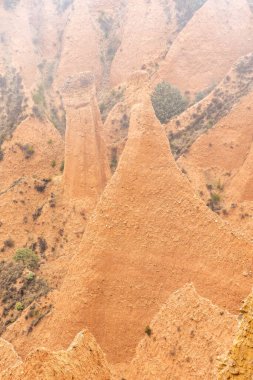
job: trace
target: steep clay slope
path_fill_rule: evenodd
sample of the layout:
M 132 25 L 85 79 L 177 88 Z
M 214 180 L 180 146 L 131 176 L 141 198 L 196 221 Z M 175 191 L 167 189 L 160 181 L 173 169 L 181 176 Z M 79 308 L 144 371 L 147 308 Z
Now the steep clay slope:
M 150 92 L 150 86 L 147 72 L 143 70 L 133 72 L 127 79 L 127 82 L 121 85 L 121 88 L 123 92 L 122 100 L 115 105 L 109 113 L 104 124 L 105 131 L 108 150 L 108 155 L 111 168 L 114 171 L 117 165 L 119 157 L 123 151 L 127 138 L 129 125 L 130 111 L 132 106 L 142 101 L 143 97 L 147 96 Z
M 250 168 L 247 162 L 249 158 L 253 137 L 252 124 L 253 120 L 252 99 L 252 92 L 246 96 L 241 98 L 240 102 L 234 106 L 230 113 L 219 121 L 214 127 L 208 130 L 208 132 L 200 136 L 186 153 L 178 159 L 179 166 L 185 170 L 197 192 L 202 192 L 205 196 L 205 198 L 210 196 L 207 185 L 215 185 L 220 181 L 223 187 L 223 199 L 227 191 L 231 193 L 228 197 L 231 203 L 235 203 L 241 200 L 246 200 L 244 195 L 245 189 L 249 184 L 250 178 Z
M 225 77 L 213 91 L 202 100 L 189 107 L 186 111 L 172 119 L 169 123 L 164 126 L 169 139 L 171 148 L 173 155 L 177 158 L 187 152 L 194 142 L 198 137 L 214 127 L 217 123 L 230 113 L 233 107 L 241 101 L 241 98 L 252 92 L 253 82 L 253 55 L 249 54 L 242 57 L 234 64 Z M 129 77 L 126 83 L 122 85 L 112 93 L 112 99 L 120 99 L 108 114 L 105 123 L 105 127 L 109 149 L 109 158 L 113 169 L 115 170 L 118 160 L 127 140 L 130 110 L 131 106 L 141 100 L 144 95 L 151 92 L 150 85 L 148 79 L 148 74 L 143 71 L 138 71 Z
M 127 7 L 126 14 L 123 26 L 123 30 L 121 43 L 117 51 L 111 67 L 111 82 L 113 86 L 125 81 L 132 71 L 140 70 L 143 65 L 153 63 L 155 66 L 155 60 L 167 49 L 168 35 L 168 28 L 166 15 L 162 3 L 156 0 L 157 1 L 148 2 L 144 0 L 137 1 L 129 0 L 127 3 Z M 174 2 L 170 1 L 167 9 L 170 13 L 170 8 Z
M 64 100 L 67 114 L 67 121 L 65 157 L 64 184 L 64 191 L 67 198 L 76 198 L 87 199 L 87 202 L 91 202 L 93 207 L 96 202 L 106 183 L 110 172 L 107 160 L 105 144 L 103 138 L 103 127 L 99 110 L 96 99 L 95 79 L 93 74 L 85 72 L 68 78 L 63 89 Z
M 211 378 L 216 364 L 216 357 L 226 350 L 232 342 L 232 336 L 236 326 L 235 317 L 214 305 L 208 300 L 199 297 L 192 284 L 188 284 L 173 294 L 152 321 L 148 335 L 138 345 L 134 359 L 125 371 L 114 371 L 112 376 L 104 355 L 91 334 L 86 329 L 79 333 L 66 351 L 52 352 L 46 349 L 40 348 L 33 351 L 26 357 L 23 363 L 9 343 L 3 340 L 0 342 L 1 358 L 1 370 L 0 379 L 10 379 L 15 380 L 32 378 L 37 379 L 81 379 L 115 379 L 124 378 L 138 380 L 158 378 L 163 379 L 171 378 L 176 379 L 190 379 Z
M 233 107 L 240 102 L 241 98 L 252 92 L 253 86 L 253 55 L 252 53 L 240 58 L 232 67 L 225 77 L 211 93 L 201 101 L 188 108 L 185 112 L 174 118 L 165 126 L 165 128 L 169 135 L 170 143 L 173 154 L 177 158 L 187 151 L 198 137 L 210 129 L 224 117 L 229 114 Z
M 236 320 L 234 316 L 214 305 L 210 301 L 199 296 L 196 292 L 193 285 L 189 284 L 172 294 L 169 299 L 152 321 L 150 325 L 151 332 L 151 336 L 146 335 L 142 340 L 137 347 L 135 356 L 126 375 L 124 377 L 130 380 L 145 379 L 157 379 L 161 380 L 170 379 L 178 380 L 185 379 L 189 380 L 210 379 L 214 376 L 217 356 L 227 350 L 232 341 L 232 337 L 236 327 Z
M 29 348 L 37 346 L 39 341 L 51 347 L 62 347 L 84 324 L 89 327 L 110 359 L 116 362 L 129 360 L 133 355 L 134 349 L 142 335 L 146 325 L 172 292 L 190 281 L 194 282 L 199 293 L 221 306 L 236 310 L 240 301 L 250 289 L 253 280 L 248 276 L 244 276 L 243 272 L 251 269 L 253 264 L 252 247 L 231 233 L 221 221 L 211 213 L 201 201 L 194 197 L 189 184 L 182 176 L 171 156 L 166 137 L 152 110 L 150 102 L 135 107 L 132 114 L 129 138 L 117 170 L 103 193 L 96 210 L 86 230 L 80 251 L 69 265 L 69 273 L 56 297 L 55 308 L 52 314 L 36 328 L 29 338 Z M 16 332 L 13 342 L 19 351 L 25 351 L 22 337 Z M 60 336 L 55 332 L 64 327 L 67 334 Z
M 71 11 L 64 34 L 63 46 L 61 58 L 57 75 L 57 86 L 61 87 L 68 76 L 78 74 L 84 71 L 93 71 L 98 82 L 101 78 L 101 69 L 99 39 L 99 34 L 94 25 L 90 15 L 86 1 L 79 0 L 75 0 L 74 5 Z
M 33 117 L 29 117 L 18 126 L 10 140 L 5 142 L 2 147 L 3 157 L 2 161 L 0 161 L 0 176 L 1 190 L 5 190 L 9 186 L 16 180 L 24 176 L 29 176 L 37 178 L 49 178 L 56 174 L 60 174 L 60 168 L 64 158 L 64 142 L 62 137 L 52 124 L 48 121 L 41 121 Z
M 253 45 L 252 33 L 253 29 L 252 14 L 246 0 L 239 1 L 235 0 L 228 1 L 224 0 L 218 1 L 212 0 L 208 0 L 197 12 L 177 37 L 167 55 L 165 61 L 161 64 L 160 69 L 156 77 L 155 81 L 166 80 L 177 86 L 184 91 L 190 91 L 192 95 L 196 92 L 204 89 L 212 84 L 220 81 L 233 63 L 239 57 L 252 51 Z
M 253 201 L 253 165 L 252 167 L 253 161 L 253 149 L 252 138 L 251 140 L 251 145 L 245 160 L 240 168 L 229 184 L 229 188 L 227 192 L 229 198 L 239 202 L 248 201 Z M 253 122 L 253 114 L 251 114 L 251 127 Z
M 248 240 L 252 240 L 252 140 L 252 123 L 253 119 L 252 108 L 252 54 L 249 54 L 238 61 L 217 88 L 206 98 L 172 120 L 166 127 L 173 152 L 176 157 L 180 156 L 177 162 L 181 169 L 187 176 L 196 192 L 213 209 L 220 214 L 242 232 L 247 235 Z
M 219 370 L 219 374 L 218 379 L 221 380 L 233 379 L 244 380 L 248 380 L 252 379 L 253 342 L 252 340 L 253 326 L 253 297 L 252 293 L 251 293 L 240 310 L 241 313 L 240 316 L 239 328 L 232 346 L 228 353 L 226 358 L 221 357 L 220 361 Z
M 52 379 L 57 380 L 68 380 L 72 379 L 79 380 L 110 380 L 110 372 L 104 355 L 91 334 L 86 330 L 82 330 L 75 338 L 69 347 L 66 351 L 52 352 L 45 349 L 37 349 L 29 354 L 23 363 L 20 364 L 15 367 L 0 373 L 0 380 L 30 380 L 31 378 L 35 380 L 48 380 Z
M 38 73 L 37 63 L 38 63 L 34 49 L 30 27 L 28 5 L 26 1 L 18 1 L 14 9 L 5 7 L 4 4 L 9 2 L 1 3 L 0 10 L 1 25 L 0 28 L 1 41 L 0 66 L 0 73 L 8 71 L 8 67 L 14 66 L 21 74 L 26 88 L 32 87 Z
M 15 351 L 12 345 L 8 342 L 3 339 L 0 339 L 0 373 L 8 368 L 20 363 L 22 361 L 21 360 Z
M 4 189 L 0 194 L 0 240 L 5 269 L 11 271 L 13 264 L 13 256 L 17 248 L 26 247 L 32 248 L 38 255 L 40 262 L 40 267 L 35 275 L 46 280 L 48 284 L 47 291 L 59 287 L 66 274 L 70 260 L 77 250 L 81 238 L 84 232 L 86 223 L 105 184 L 109 174 L 106 156 L 106 151 L 102 137 L 102 123 L 95 95 L 94 78 L 92 74 L 88 73 L 69 78 L 64 89 L 68 127 L 65 142 L 66 150 L 65 159 L 66 163 L 64 179 L 62 184 L 63 161 L 59 161 L 62 154 L 62 141 L 60 135 L 52 125 L 39 122 L 32 118 L 23 123 L 15 132 L 13 138 L 4 149 L 3 173 L 11 171 L 11 165 L 14 161 L 17 170 L 10 174 L 12 181 L 9 188 L 6 183 Z M 1 333 L 5 331 L 7 324 L 11 325 L 10 330 L 15 329 L 27 335 L 32 330 L 34 321 L 29 317 L 35 313 L 29 307 L 34 298 L 24 300 L 25 313 L 12 313 L 16 302 L 6 305 L 4 299 L 5 295 L 1 295 L 0 311 L 5 314 L 0 323 Z M 16 282 L 14 275 L 8 294 L 8 300 L 14 297 L 22 298 L 19 291 L 15 294 Z M 39 312 L 42 317 L 52 308 L 52 302 L 46 306 L 46 312 L 42 301 Z M 21 274 L 19 280 L 27 288 L 25 275 Z M 18 147 L 23 154 L 15 162 Z M 55 154 L 53 161 L 49 162 L 50 156 L 49 151 Z M 47 172 L 48 167 L 52 169 L 52 173 Z M 29 143 L 24 144 L 25 137 Z M 23 176 L 16 178 L 17 173 Z M 38 301 L 37 294 L 34 300 Z

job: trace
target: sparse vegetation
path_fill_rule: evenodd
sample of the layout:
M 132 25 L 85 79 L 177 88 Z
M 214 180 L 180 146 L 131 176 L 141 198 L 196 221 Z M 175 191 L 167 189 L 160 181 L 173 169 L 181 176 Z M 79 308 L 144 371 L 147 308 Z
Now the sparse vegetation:
M 44 88 L 42 85 L 39 85 L 35 91 L 33 92 L 32 97 L 34 104 L 33 110 L 34 116 L 36 116 L 39 120 L 43 120 L 45 116 L 46 102 Z
M 3 1 L 4 7 L 7 11 L 8 10 L 14 9 L 16 7 L 20 0 L 5 0 Z
M 253 14 L 253 4 L 252 0 L 247 0 L 248 3 L 251 11 Z
M 252 87 L 253 81 L 253 55 L 251 54 L 242 58 L 236 65 L 233 74 L 237 77 L 233 80 L 228 81 L 226 77 L 220 86 L 214 90 L 212 96 L 204 106 L 199 102 L 191 116 L 189 123 L 182 129 L 176 132 L 169 134 L 169 138 L 172 152 L 176 159 L 177 158 L 186 152 L 196 139 L 202 134 L 206 132 L 215 125 L 218 121 L 229 113 L 231 109 L 241 98 L 249 92 Z
M 120 120 L 120 125 L 121 129 L 128 129 L 129 127 L 129 117 L 125 112 Z
M 152 331 L 150 327 L 151 326 L 146 326 L 145 330 L 145 334 L 146 334 L 150 337 L 152 335 Z
M 73 0 L 54 0 L 55 6 L 56 4 L 57 11 L 59 14 L 64 13 L 67 9 L 73 2 Z
M 34 304 L 32 305 L 31 305 L 29 310 L 25 317 L 26 320 L 32 319 L 32 321 L 27 331 L 28 334 L 32 332 L 33 328 L 38 325 L 41 320 L 50 312 L 52 308 L 52 304 L 43 306 L 44 307 L 38 307 L 38 305 Z
M 48 247 L 46 240 L 42 237 L 39 237 L 38 240 L 39 251 L 42 257 L 43 255 L 44 257 L 44 254 Z
M 221 204 L 220 206 L 221 198 L 219 194 L 215 192 L 211 192 L 211 198 L 208 200 L 207 205 L 212 211 L 219 212 L 221 209 Z
M 20 302 L 17 302 L 15 306 L 15 309 L 18 311 L 22 311 L 24 309 L 24 305 Z
M 124 100 L 125 87 L 120 86 L 116 89 L 113 89 L 102 98 L 104 99 L 100 102 L 99 106 L 101 114 L 102 120 L 105 121 L 111 109 L 118 103 Z
M 15 262 L 21 262 L 26 268 L 31 269 L 37 269 L 39 265 L 39 258 L 37 254 L 32 250 L 28 248 L 21 248 L 17 249 L 15 254 L 13 258 Z
M 60 167 L 60 172 L 62 172 L 63 174 L 64 168 L 64 161 L 62 161 Z
M 15 244 L 12 238 L 8 238 L 8 239 L 4 241 L 4 247 L 11 248 L 13 248 Z
M 55 128 L 62 132 L 65 130 L 66 124 L 66 116 L 65 111 L 62 105 L 61 104 L 60 110 L 56 108 L 56 107 L 52 105 L 50 109 L 50 113 L 49 117 L 51 122 L 54 124 Z
M 27 116 L 25 111 L 26 111 L 28 99 L 26 98 L 24 93 L 24 89 L 21 76 L 13 67 L 9 67 L 5 75 L 0 75 L 0 112 L 0 146 L 4 139 L 10 136 L 15 129 L 22 121 Z M 3 152 L 2 157 L 3 159 Z
M 2 309 L 2 313 L 0 321 L 0 334 L 4 332 L 7 326 L 15 321 L 26 308 L 36 300 L 38 300 L 49 292 L 49 288 L 45 280 L 38 278 L 32 271 L 27 274 L 27 270 L 25 266 L 21 261 L 15 263 L 11 262 L 3 261 L 0 264 L 0 297 Z
M 111 16 L 109 15 L 107 15 L 103 12 L 101 12 L 99 16 L 98 20 L 100 27 L 104 34 L 105 38 L 109 38 L 108 37 L 112 29 L 113 24 L 113 20 Z
M 212 85 L 203 90 L 196 93 L 195 98 L 195 103 L 199 102 L 200 101 L 206 97 L 206 96 L 212 92 L 215 87 L 215 84 L 212 84 Z
M 116 37 L 111 39 L 108 47 L 106 51 L 106 57 L 108 62 L 112 62 L 117 51 L 120 45 L 120 42 Z
M 113 147 L 111 151 L 111 159 L 110 166 L 112 173 L 116 170 L 118 162 L 117 152 L 117 148 L 115 147 Z
M 23 144 L 17 144 L 19 148 L 20 148 L 23 153 L 25 158 L 28 159 L 32 157 L 35 152 L 33 146 L 29 144 L 21 145 Z
M 46 178 L 48 179 L 44 179 L 40 181 L 36 181 L 34 185 L 34 189 L 39 192 L 43 193 L 45 190 L 48 184 L 51 180 L 52 179 Z
M 166 22 L 168 25 L 171 21 L 171 12 L 170 7 L 167 0 L 160 0 L 160 2 L 163 7 L 164 13 L 166 18 Z
M 33 217 L 33 221 L 36 221 L 41 215 L 43 208 L 44 207 L 38 207 L 35 211 L 32 216 Z
M 152 103 L 157 117 L 160 121 L 160 122 L 164 124 L 168 122 L 172 117 L 177 115 L 184 111 L 187 108 L 188 102 L 186 98 L 182 96 L 180 92 L 176 87 L 172 86 L 167 82 L 163 81 L 157 85 L 151 96 Z
M 54 160 L 52 161 L 51 162 L 51 167 L 54 168 L 55 168 L 56 164 L 56 161 Z
M 178 25 L 180 30 L 185 26 L 192 17 L 197 10 L 207 1 L 205 0 L 175 0 L 176 5 L 177 17 Z
M 49 204 L 51 208 L 55 208 L 56 207 L 56 203 L 55 194 L 53 193 L 51 193 L 50 200 L 49 199 Z

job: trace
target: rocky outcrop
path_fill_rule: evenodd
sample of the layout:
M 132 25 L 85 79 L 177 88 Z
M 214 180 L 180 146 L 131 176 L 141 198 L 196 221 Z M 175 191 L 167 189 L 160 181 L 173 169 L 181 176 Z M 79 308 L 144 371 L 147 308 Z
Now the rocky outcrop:
M 155 380 L 178 379 L 196 380 L 199 379 L 209 379 L 214 378 L 217 355 L 222 353 L 231 345 L 233 334 L 236 328 L 236 318 L 226 311 L 214 305 L 208 300 L 199 296 L 192 284 L 188 284 L 171 295 L 167 302 L 164 304 L 159 312 L 152 321 L 148 329 L 146 327 L 146 335 L 137 346 L 135 357 L 131 363 L 127 372 L 124 377 L 130 380 L 143 379 Z
M 184 91 L 189 91 L 193 94 L 204 89 L 209 86 L 220 81 L 229 69 L 235 60 L 241 56 L 252 51 L 253 44 L 252 31 L 252 15 L 246 0 L 232 0 L 228 2 L 225 0 L 218 1 L 212 0 L 208 0 L 197 12 L 177 37 L 167 55 L 165 61 L 161 64 L 156 81 L 166 80 L 177 86 Z M 238 17 L 238 13 L 243 20 L 242 24 Z
M 232 346 L 228 353 L 227 358 L 220 358 L 219 373 L 218 379 L 221 380 L 235 379 L 242 380 L 248 380 L 252 379 L 253 371 L 252 367 L 253 355 L 253 294 L 251 293 L 244 303 L 240 310 L 239 323 L 239 328 Z
M 80 250 L 69 264 L 69 271 L 60 290 L 56 295 L 54 312 L 29 335 L 30 347 L 37 347 L 39 342 L 55 348 L 63 347 L 85 324 L 95 336 L 102 348 L 113 362 L 127 361 L 133 357 L 135 347 L 140 339 L 146 326 L 166 301 L 171 293 L 189 281 L 194 283 L 199 294 L 208 298 L 214 303 L 231 311 L 236 310 L 240 302 L 250 290 L 252 283 L 250 276 L 244 276 L 244 270 L 250 271 L 253 265 L 252 246 L 238 237 L 194 195 L 189 183 L 182 175 L 173 160 L 165 134 L 153 111 L 149 100 L 132 108 L 129 138 L 116 171 L 102 194 L 95 211 L 87 226 Z M 56 333 L 64 327 L 66 332 L 63 337 Z M 15 345 L 18 349 L 19 341 L 15 337 Z
M 32 379 L 37 380 L 69 380 L 73 379 L 80 380 L 110 380 L 111 377 L 105 357 L 92 335 L 86 330 L 82 330 L 75 338 L 69 347 L 66 351 L 52 352 L 43 348 L 37 349 L 29 354 L 22 364 L 16 363 L 15 367 L 6 370 L 0 373 L 0 380 L 28 380 Z
M 96 99 L 94 78 L 93 74 L 87 72 L 70 77 L 66 82 L 63 91 L 64 101 L 66 109 L 67 128 L 65 142 L 65 158 L 64 181 L 64 191 L 67 198 L 81 198 L 91 202 L 96 201 L 103 189 L 109 176 L 109 167 L 107 161 L 105 144 L 103 138 L 102 123 L 99 110 Z

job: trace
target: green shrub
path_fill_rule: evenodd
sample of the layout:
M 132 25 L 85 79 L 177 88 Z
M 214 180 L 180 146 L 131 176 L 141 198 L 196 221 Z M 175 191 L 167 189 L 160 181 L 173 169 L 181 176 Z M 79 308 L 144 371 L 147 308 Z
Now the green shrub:
M 56 165 L 56 161 L 54 159 L 51 163 L 51 167 L 54 168 Z
M 22 311 L 24 309 L 24 305 L 20 302 L 17 302 L 15 306 L 15 309 L 18 311 Z
M 217 193 L 212 192 L 211 195 L 211 199 L 214 204 L 218 204 L 221 200 L 220 195 Z
M 44 89 L 42 85 L 39 85 L 35 91 L 32 95 L 33 100 L 36 105 L 42 105 L 44 108 L 46 104 L 45 100 L 45 96 Z
M 172 86 L 167 82 L 163 81 L 157 85 L 153 92 L 151 96 L 152 103 L 157 117 L 160 121 L 160 122 L 164 124 L 168 122 L 172 117 L 177 115 L 184 111 L 187 108 L 188 102 L 186 98 L 182 96 L 180 92 L 176 87 Z
M 30 269 L 34 269 L 38 268 L 39 264 L 39 258 L 34 251 L 28 248 L 20 248 L 16 250 L 14 257 L 13 257 L 16 262 L 22 262 L 26 267 Z
M 196 93 L 195 98 L 195 103 L 196 103 L 202 100 L 203 99 L 213 91 L 215 87 L 215 84 L 213 84 L 211 85 L 205 89 Z
M 29 272 L 26 277 L 26 278 L 28 281 L 32 281 L 35 277 L 35 273 L 31 272 Z
M 125 88 L 120 86 L 116 89 L 113 89 L 109 92 L 103 95 L 103 98 L 99 104 L 101 115 L 103 122 L 105 121 L 109 113 L 114 106 L 118 103 L 123 101 L 124 99 L 125 92 Z
M 45 115 L 45 110 L 47 106 L 46 102 L 45 93 L 44 87 L 41 85 L 39 85 L 36 90 L 32 93 L 32 97 L 34 104 L 34 105 L 32 109 L 34 116 L 36 116 L 39 120 L 43 120 Z

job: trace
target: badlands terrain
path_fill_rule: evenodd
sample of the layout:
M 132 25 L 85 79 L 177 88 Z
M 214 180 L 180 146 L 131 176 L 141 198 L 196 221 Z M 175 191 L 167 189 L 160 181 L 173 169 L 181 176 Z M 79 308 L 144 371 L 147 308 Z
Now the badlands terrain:
M 253 376 L 253 0 L 0 0 L 0 11 L 0 380 L 252 380 Z

